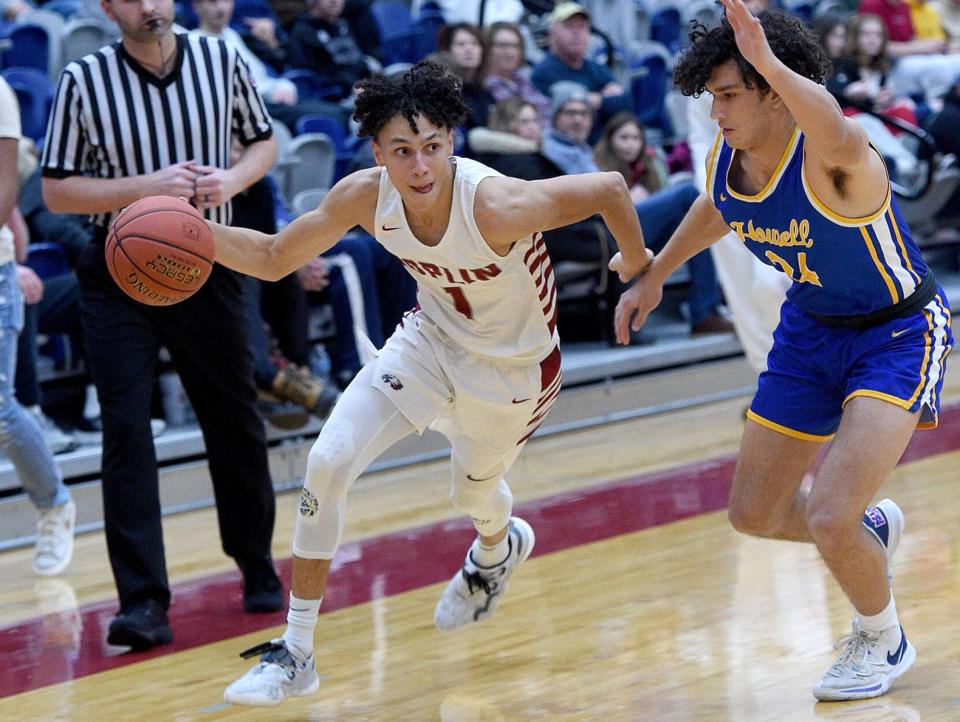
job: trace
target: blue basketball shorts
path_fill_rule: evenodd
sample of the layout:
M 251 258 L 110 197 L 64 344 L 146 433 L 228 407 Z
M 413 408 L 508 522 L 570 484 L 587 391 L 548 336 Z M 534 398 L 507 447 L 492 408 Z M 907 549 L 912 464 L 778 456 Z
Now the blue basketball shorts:
M 913 314 L 864 329 L 827 326 L 787 301 L 783 304 L 780 323 L 774 334 L 774 344 L 768 356 L 768 368 L 759 377 L 758 390 L 747 414 L 750 419 L 767 427 L 797 438 L 814 441 L 828 441 L 838 429 L 843 408 L 852 397 L 865 396 L 884 400 L 912 412 L 921 411 L 918 428 L 934 428 L 937 424 L 945 362 L 953 344 L 950 310 L 941 288 L 940 293 L 922 309 Z

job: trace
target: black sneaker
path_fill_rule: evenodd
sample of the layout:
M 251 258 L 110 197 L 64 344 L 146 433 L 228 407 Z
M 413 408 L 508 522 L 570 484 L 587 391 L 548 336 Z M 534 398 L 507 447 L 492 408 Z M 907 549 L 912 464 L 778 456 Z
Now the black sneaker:
M 155 646 L 172 642 L 173 636 L 166 611 L 156 600 L 150 599 L 134 605 L 126 611 L 122 611 L 110 622 L 107 638 L 108 644 L 131 647 L 135 651 L 145 650 Z
M 284 605 L 283 587 L 274 569 L 271 558 L 267 558 L 241 562 L 237 561 L 244 579 L 243 606 L 245 612 L 252 613 L 269 613 L 280 611 Z

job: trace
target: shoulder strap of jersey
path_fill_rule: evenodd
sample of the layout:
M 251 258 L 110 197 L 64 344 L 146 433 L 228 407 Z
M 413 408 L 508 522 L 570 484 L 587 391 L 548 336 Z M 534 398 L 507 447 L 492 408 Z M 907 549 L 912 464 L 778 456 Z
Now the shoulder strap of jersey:
M 722 133 L 718 130 L 715 140 L 707 158 L 706 186 L 705 191 L 709 197 L 715 199 L 718 192 L 717 184 L 726 178 L 728 166 L 732 155 L 730 147 L 723 140 Z

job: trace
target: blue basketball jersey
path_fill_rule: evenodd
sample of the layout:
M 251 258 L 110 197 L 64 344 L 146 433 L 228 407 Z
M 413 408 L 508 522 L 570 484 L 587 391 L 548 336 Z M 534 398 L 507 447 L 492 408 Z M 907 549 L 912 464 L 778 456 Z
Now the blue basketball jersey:
M 911 294 L 927 273 L 927 268 L 887 184 L 887 194 L 879 210 L 865 218 L 846 218 L 831 211 L 816 197 L 805 176 L 803 165 L 804 134 L 796 128 L 774 173 L 764 189 L 754 195 L 744 195 L 731 188 L 728 175 L 736 152 L 718 135 L 709 159 L 707 190 L 724 219 L 755 256 L 785 273 L 793 280 L 786 297 L 802 310 L 815 314 L 844 316 L 870 313 L 897 303 Z

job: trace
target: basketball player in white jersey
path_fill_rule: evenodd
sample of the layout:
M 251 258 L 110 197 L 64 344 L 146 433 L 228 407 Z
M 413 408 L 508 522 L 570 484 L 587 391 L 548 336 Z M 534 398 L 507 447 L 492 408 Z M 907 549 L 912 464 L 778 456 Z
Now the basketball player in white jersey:
M 364 228 L 400 259 L 418 282 L 419 306 L 408 314 L 384 347 L 345 390 L 309 454 L 293 542 L 293 582 L 284 637 L 246 651 L 245 658 L 261 654 L 261 662 L 226 689 L 225 700 L 232 704 L 277 705 L 287 697 L 310 694 L 320 686 L 313 658 L 313 635 L 331 561 L 341 539 L 347 490 L 360 473 L 387 448 L 408 435 L 434 427 L 452 442 L 452 502 L 471 517 L 478 536 L 435 608 L 435 625 L 449 631 L 484 619 L 495 612 L 515 568 L 529 556 L 535 536 L 527 522 L 511 516 L 512 494 L 503 477 L 558 395 L 561 383 L 555 281 L 540 231 L 564 226 L 599 213 L 622 247 L 610 265 L 625 281 L 642 273 L 651 261 L 628 189 L 618 173 L 597 173 L 530 182 L 508 178 L 474 161 L 452 156 L 452 131 L 466 113 L 459 81 L 435 64 L 420 63 L 401 77 L 368 79 L 359 84 L 356 111 L 361 136 L 370 136 L 378 167 L 359 171 L 336 183 L 319 207 L 272 236 L 213 224 L 218 263 L 265 280 L 283 277 L 326 250 L 355 225 Z

